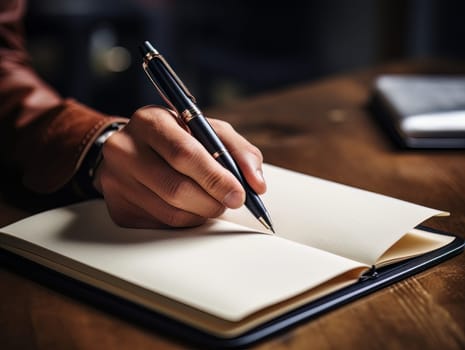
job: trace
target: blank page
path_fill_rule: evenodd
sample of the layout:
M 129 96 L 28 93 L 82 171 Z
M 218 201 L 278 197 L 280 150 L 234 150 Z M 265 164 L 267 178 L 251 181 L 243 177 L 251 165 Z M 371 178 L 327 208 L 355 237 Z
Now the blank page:
M 272 217 L 277 236 L 337 254 L 373 266 L 380 256 L 404 235 L 418 224 L 435 215 L 447 215 L 447 213 L 393 198 L 324 180 L 273 166 L 265 165 L 264 170 L 268 190 L 262 198 Z M 238 210 L 229 210 L 223 215 L 223 219 L 262 231 L 263 229 L 257 221 L 244 207 Z

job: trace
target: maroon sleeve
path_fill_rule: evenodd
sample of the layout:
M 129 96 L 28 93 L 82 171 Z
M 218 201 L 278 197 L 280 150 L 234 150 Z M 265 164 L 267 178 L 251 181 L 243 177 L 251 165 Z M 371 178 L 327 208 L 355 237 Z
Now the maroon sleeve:
M 24 186 L 38 193 L 50 193 L 58 190 L 70 181 L 79 168 L 87 151 L 95 139 L 107 126 L 116 121 L 127 122 L 126 118 L 111 117 L 93 110 L 70 99 L 63 99 L 37 76 L 31 67 L 24 43 L 23 31 L 21 22 L 25 5 L 25 0 L 1 0 L 0 5 L 0 161 L 2 166 L 14 169 L 21 174 Z

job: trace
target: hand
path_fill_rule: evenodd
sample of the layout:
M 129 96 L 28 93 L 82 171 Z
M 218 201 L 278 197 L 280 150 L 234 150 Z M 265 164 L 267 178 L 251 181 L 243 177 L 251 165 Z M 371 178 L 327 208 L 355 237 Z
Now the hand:
M 136 111 L 127 125 L 108 139 L 103 146 L 103 160 L 96 173 L 94 185 L 104 197 L 112 219 L 120 226 L 145 228 L 178 227 L 186 227 L 199 225 L 208 219 L 221 215 L 226 208 L 238 208 L 245 202 L 245 192 L 238 180 L 216 161 L 197 140 L 181 127 L 171 112 L 159 107 L 147 106 Z M 219 120 L 209 119 L 211 124 L 240 167 L 247 181 L 258 194 L 264 193 L 266 188 L 261 169 L 263 159 L 260 151 L 241 136 L 227 123 Z

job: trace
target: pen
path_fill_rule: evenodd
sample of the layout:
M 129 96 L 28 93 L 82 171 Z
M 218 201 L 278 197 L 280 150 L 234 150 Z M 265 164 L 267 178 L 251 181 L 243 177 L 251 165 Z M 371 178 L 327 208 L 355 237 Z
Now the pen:
M 140 47 L 143 57 L 143 66 L 144 70 L 160 95 L 169 106 L 177 112 L 183 122 L 189 129 L 191 133 L 207 150 L 216 160 L 233 174 L 242 185 L 245 190 L 246 195 L 245 204 L 249 210 L 261 223 L 266 228 L 274 232 L 270 217 L 263 203 L 258 195 L 248 184 L 236 163 L 196 104 L 196 100 L 175 73 L 168 63 L 148 41 L 145 41 L 142 47 Z

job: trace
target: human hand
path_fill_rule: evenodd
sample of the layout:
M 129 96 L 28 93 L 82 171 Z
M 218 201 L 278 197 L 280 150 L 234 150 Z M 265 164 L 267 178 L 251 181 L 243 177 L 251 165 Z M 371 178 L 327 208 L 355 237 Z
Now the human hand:
M 120 226 L 145 228 L 178 227 L 186 227 L 199 225 L 207 219 L 221 215 L 226 208 L 238 208 L 245 202 L 245 191 L 237 179 L 217 162 L 196 139 L 180 126 L 172 113 L 164 108 L 148 106 L 136 111 L 129 122 L 124 128 L 110 136 L 103 146 L 103 159 L 95 175 L 94 186 L 104 197 L 112 219 Z M 241 136 L 226 122 L 214 119 L 208 120 L 237 163 L 250 186 L 259 194 L 265 193 L 266 188 L 261 169 L 263 159 L 260 151 Z

